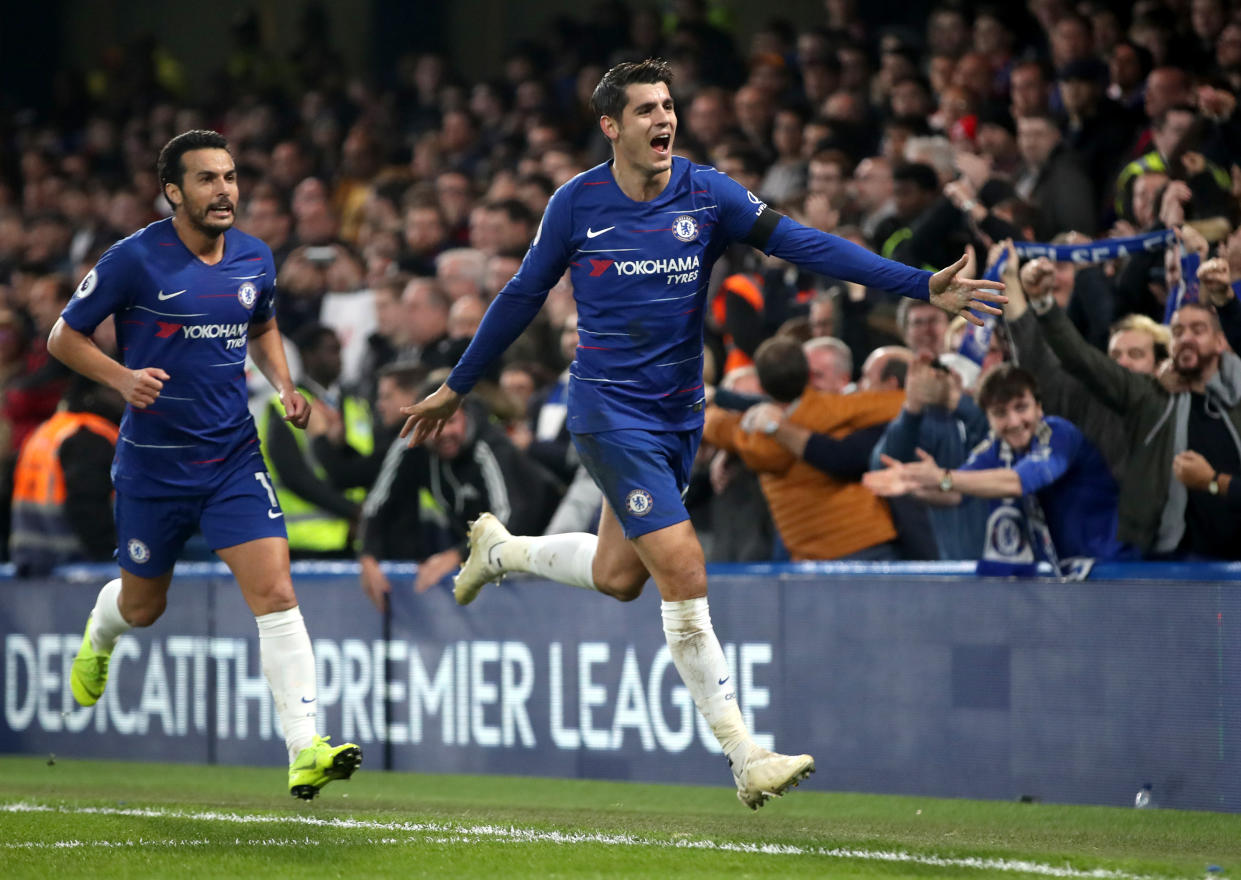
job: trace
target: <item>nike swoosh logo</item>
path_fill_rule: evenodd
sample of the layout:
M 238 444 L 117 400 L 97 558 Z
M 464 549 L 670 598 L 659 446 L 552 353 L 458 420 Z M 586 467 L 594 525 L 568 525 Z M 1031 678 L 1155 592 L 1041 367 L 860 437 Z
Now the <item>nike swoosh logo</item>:
M 723 685 L 729 680 L 729 676 L 725 676 L 725 677 L 718 680 L 717 684 L 719 685 Z
M 269 519 L 273 519 L 278 518 L 283 516 L 283 512 L 269 509 L 267 513 Z
M 161 301 L 167 300 L 186 292 L 186 289 L 167 294 L 163 293 L 162 288 L 158 294 L 158 299 Z
M 597 231 L 587 228 L 586 234 L 587 238 L 593 238 L 603 234 L 615 228 L 615 226 L 611 226 Z
M 306 703 L 311 703 L 315 702 L 315 698 L 308 699 L 304 697 L 302 699 L 301 697 L 301 702 Z
M 490 566 L 497 568 L 502 567 L 497 551 L 506 541 L 501 541 L 488 550 L 488 562 Z

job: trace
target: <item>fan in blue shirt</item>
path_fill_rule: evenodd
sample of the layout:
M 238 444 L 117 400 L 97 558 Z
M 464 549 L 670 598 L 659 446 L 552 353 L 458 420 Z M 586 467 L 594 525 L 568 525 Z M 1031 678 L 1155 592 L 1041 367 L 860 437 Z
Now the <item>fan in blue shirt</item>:
M 867 474 L 863 481 L 881 496 L 912 494 L 935 505 L 959 505 L 964 495 L 994 499 L 998 503 L 1006 499 L 1034 497 L 1057 557 L 1115 558 L 1124 554 L 1124 546 L 1116 537 L 1118 521 L 1118 487 L 1099 450 L 1070 422 L 1057 416 L 1045 416 L 1039 402 L 1036 378 L 1028 371 L 1011 364 L 1001 364 L 987 374 L 980 385 L 977 399 L 990 424 L 990 434 L 958 469 L 945 469 L 920 449 L 920 461 L 903 464 L 885 456 L 886 469 Z M 1034 552 L 1046 555 L 1046 549 L 1034 540 Z
M 403 410 L 409 417 L 403 431 L 415 445 L 435 433 L 452 414 L 488 364 L 512 343 L 539 310 L 550 288 L 568 271 L 578 308 L 579 346 L 570 372 L 568 425 L 584 465 L 606 496 L 598 536 L 581 534 L 531 538 L 510 535 L 498 518 L 486 513 L 471 525 L 470 554 L 455 581 L 454 594 L 462 605 L 474 600 L 482 586 L 512 571 L 525 571 L 628 601 L 638 596 L 650 576 L 661 593 L 664 628 L 674 663 L 730 763 L 741 801 L 754 810 L 813 771 L 813 758 L 770 753 L 753 742 L 738 710 L 732 678 L 709 620 L 704 556 L 681 499 L 701 434 L 705 398 L 702 367 L 704 313 L 710 267 L 730 243 L 742 241 L 808 269 L 932 302 L 952 313 L 999 312 L 987 303 L 1004 301 L 992 283 L 955 278 L 965 259 L 935 275 L 883 259 L 845 241 L 785 218 L 725 174 L 672 155 L 677 125 L 667 63 L 651 60 L 617 65 L 602 76 L 591 102 L 614 158 L 570 180 L 553 195 L 521 268 L 491 304 L 476 336 L 445 384 L 425 400 Z
M 275 270 L 270 249 L 261 241 L 232 228 L 239 194 L 235 165 L 226 140 L 216 132 L 188 131 L 172 139 L 159 154 L 159 179 L 174 216 L 144 228 L 111 247 L 84 279 L 49 336 L 48 351 L 77 372 L 117 390 L 126 402 L 113 468 L 121 575 L 100 590 L 69 678 L 77 702 L 93 706 L 106 687 L 109 658 L 117 639 L 133 626 L 149 626 L 164 612 L 176 557 L 196 527 L 232 571 L 258 624 L 261 661 L 286 737 L 290 763 L 289 788 L 292 795 L 309 800 L 330 780 L 348 778 L 361 763 L 361 749 L 350 743 L 333 747 L 316 733 L 316 671 L 311 645 L 292 585 L 283 515 L 258 448 L 254 423 L 248 411 L 244 369 L 247 352 L 279 393 L 290 423 L 304 429 L 311 411 L 291 380 L 274 314 Z M 122 363 L 103 353 L 90 338 L 98 323 L 113 316 Z

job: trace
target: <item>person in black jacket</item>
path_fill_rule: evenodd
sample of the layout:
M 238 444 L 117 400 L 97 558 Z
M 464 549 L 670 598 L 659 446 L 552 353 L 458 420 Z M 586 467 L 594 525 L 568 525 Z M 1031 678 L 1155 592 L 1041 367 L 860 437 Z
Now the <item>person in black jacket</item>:
M 465 556 L 469 522 L 489 510 L 510 528 L 522 534 L 541 534 L 556 508 L 563 487 L 546 470 L 517 450 L 500 429 L 488 423 L 485 413 L 468 404 L 457 411 L 433 440 L 410 449 L 398 436 L 388 448 L 381 471 L 363 507 L 361 573 L 363 591 L 382 610 L 391 583 L 379 568 L 379 560 L 410 559 L 420 562 L 414 590 L 424 592 L 460 565 Z M 438 388 L 443 376 L 434 376 L 412 400 L 420 399 Z

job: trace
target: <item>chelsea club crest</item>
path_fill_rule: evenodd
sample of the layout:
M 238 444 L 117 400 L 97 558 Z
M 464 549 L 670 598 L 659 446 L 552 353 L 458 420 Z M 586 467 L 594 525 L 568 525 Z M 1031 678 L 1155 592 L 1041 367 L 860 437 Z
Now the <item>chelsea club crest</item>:
M 643 489 L 634 489 L 626 496 L 626 509 L 631 515 L 641 517 L 650 513 L 653 508 L 653 497 L 649 492 Z
M 675 237 L 682 242 L 691 242 L 697 239 L 699 232 L 698 224 L 695 218 L 687 214 L 678 216 L 673 223 L 672 230 Z
M 237 295 L 240 302 L 246 309 L 252 309 L 256 303 L 258 291 L 256 285 L 249 281 L 246 281 L 238 288 Z
M 130 557 L 135 563 L 142 564 L 146 562 L 150 559 L 150 552 L 146 544 L 139 539 L 135 538 L 129 540 L 127 544 L 127 552 Z

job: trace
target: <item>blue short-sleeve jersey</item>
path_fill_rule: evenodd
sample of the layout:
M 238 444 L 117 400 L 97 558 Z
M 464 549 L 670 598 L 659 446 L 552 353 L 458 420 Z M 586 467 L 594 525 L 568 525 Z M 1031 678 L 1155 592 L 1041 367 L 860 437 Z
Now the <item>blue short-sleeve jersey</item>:
M 759 235 L 755 234 L 767 206 L 740 184 L 715 169 L 674 156 L 669 182 L 656 198 L 641 203 L 628 198 L 616 183 L 610 161 L 574 177 L 554 193 L 519 271 L 496 298 L 470 346 L 447 383 L 460 394 L 469 390 L 490 361 L 500 354 L 538 310 L 551 287 L 568 271 L 578 309 L 579 346 L 570 371 L 567 425 L 576 434 L 622 429 L 677 431 L 701 428 L 703 403 L 703 331 L 708 281 L 712 265 L 730 243 L 746 240 L 805 268 L 926 299 L 928 273 L 888 261 L 840 239 L 772 214 Z
M 169 375 L 156 402 L 145 409 L 125 408 L 113 466 L 113 481 L 118 490 L 141 498 L 210 491 L 239 465 L 259 454 L 254 423 L 248 409 L 245 367 L 250 326 L 267 322 L 274 315 L 275 269 L 270 249 L 260 240 L 233 228 L 224 233 L 224 258 L 216 265 L 206 265 L 186 248 L 168 219 L 152 224 L 112 246 L 81 283 L 61 316 L 69 327 L 88 335 L 109 315 L 115 316 L 117 342 L 123 364 L 129 368 L 159 367 Z
M 1124 548 L 1116 537 L 1118 522 L 1118 488 L 1101 453 L 1071 422 L 1056 416 L 1047 416 L 1024 453 L 1015 453 L 993 435 L 961 466 L 961 470 L 1015 469 L 1020 479 L 1024 495 L 1036 495 L 1043 512 L 1053 541 L 1061 557 L 1116 558 Z

